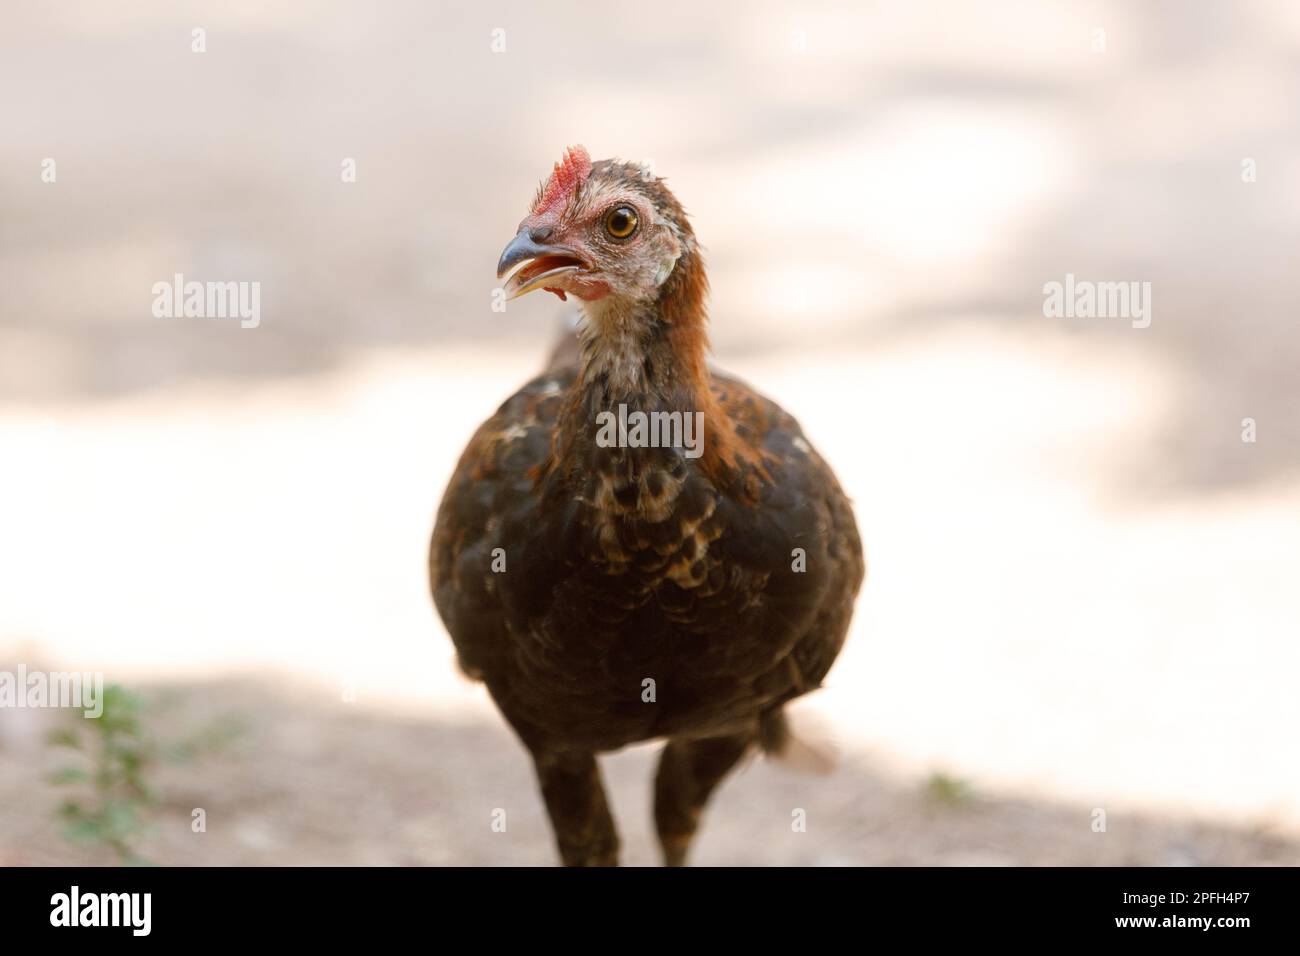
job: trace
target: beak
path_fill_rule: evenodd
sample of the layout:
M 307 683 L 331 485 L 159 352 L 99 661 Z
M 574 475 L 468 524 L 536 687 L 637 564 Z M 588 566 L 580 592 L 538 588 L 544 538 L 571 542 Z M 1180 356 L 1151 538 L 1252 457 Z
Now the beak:
M 528 228 L 523 228 L 506 247 L 499 260 L 497 272 L 498 279 L 519 263 L 528 263 L 513 274 L 504 286 L 509 299 L 514 299 L 536 289 L 545 287 L 557 277 L 579 271 L 585 266 L 583 260 L 570 249 L 560 245 L 545 245 L 536 243 L 531 239 Z

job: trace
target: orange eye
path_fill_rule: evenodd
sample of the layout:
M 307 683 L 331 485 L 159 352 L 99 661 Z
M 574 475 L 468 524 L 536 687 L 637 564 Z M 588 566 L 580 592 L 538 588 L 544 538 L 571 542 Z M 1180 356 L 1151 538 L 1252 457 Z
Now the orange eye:
M 608 234 L 614 239 L 623 240 L 627 239 L 635 233 L 638 225 L 638 218 L 635 210 L 628 206 L 619 206 L 609 211 L 605 218 L 605 227 Z

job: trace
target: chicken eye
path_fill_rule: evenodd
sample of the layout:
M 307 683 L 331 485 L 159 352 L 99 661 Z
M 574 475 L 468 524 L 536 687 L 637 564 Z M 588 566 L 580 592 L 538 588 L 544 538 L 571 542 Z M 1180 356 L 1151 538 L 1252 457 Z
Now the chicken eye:
M 638 227 L 638 218 L 636 212 L 628 206 L 620 206 L 609 211 L 605 218 L 605 227 L 608 234 L 613 238 L 622 240 L 631 237 Z

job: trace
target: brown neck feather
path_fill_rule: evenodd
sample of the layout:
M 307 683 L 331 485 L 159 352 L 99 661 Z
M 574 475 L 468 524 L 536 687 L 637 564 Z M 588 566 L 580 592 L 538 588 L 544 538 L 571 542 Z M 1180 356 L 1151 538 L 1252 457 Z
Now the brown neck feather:
M 656 301 L 637 310 L 607 312 L 597 328 L 590 322 L 582 337 L 580 372 L 558 427 L 553 455 L 543 475 L 566 466 L 586 469 L 593 463 L 577 460 L 585 455 L 599 454 L 592 439 L 596 431 L 595 414 L 626 404 L 630 410 L 704 412 L 703 453 L 697 463 L 718 488 L 730 488 L 737 480 L 737 457 L 752 457 L 737 439 L 733 424 L 712 393 L 707 357 L 708 348 L 706 300 L 708 283 L 698 250 L 692 246 L 679 260 Z M 618 303 L 608 303 L 606 309 L 619 310 Z

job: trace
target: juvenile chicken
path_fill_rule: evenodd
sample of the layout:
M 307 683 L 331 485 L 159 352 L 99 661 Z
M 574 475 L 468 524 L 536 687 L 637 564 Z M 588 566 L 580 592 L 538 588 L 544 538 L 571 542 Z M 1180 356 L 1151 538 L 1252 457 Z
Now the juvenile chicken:
M 778 754 L 792 745 L 781 710 L 788 701 L 818 687 L 842 646 L 865 568 L 852 508 L 832 472 L 781 407 L 706 364 L 706 277 L 701 252 L 684 210 L 662 182 L 637 165 L 591 158 L 575 146 L 555 165 L 497 265 L 511 299 L 540 288 L 581 302 L 576 362 L 559 361 L 506 401 L 477 431 L 461 458 L 439 508 L 429 558 L 432 594 L 466 673 L 481 680 L 533 759 L 561 858 L 566 865 L 615 865 L 619 844 L 595 756 L 648 738 L 666 738 L 654 784 L 654 815 L 664 861 L 683 865 L 704 806 L 721 780 L 752 747 Z

